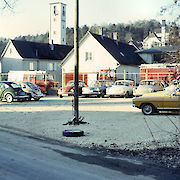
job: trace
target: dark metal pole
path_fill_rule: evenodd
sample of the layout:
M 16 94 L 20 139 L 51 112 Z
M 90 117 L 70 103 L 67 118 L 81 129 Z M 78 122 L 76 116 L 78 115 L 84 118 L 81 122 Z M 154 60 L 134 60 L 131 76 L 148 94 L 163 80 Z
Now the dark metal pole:
M 78 100 L 79 96 L 78 88 L 79 80 L 79 31 L 78 33 L 79 25 L 79 0 L 75 0 L 75 17 L 74 34 L 74 47 L 75 63 L 74 75 L 75 79 L 74 77 L 75 82 L 74 97 L 74 125 L 78 125 L 79 123 L 79 98 Z

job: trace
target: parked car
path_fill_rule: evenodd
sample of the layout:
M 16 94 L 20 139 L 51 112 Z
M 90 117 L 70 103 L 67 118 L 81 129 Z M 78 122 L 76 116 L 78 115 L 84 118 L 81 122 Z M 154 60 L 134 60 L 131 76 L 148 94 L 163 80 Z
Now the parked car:
M 170 90 L 176 87 L 180 84 L 180 82 L 176 80 L 173 80 L 169 86 L 165 87 L 165 90 Z
M 29 82 L 24 81 L 22 82 L 16 82 L 16 84 L 18 84 L 23 90 L 24 91 L 25 91 L 28 96 L 28 100 L 31 100 L 32 98 L 36 101 L 41 100 L 39 99 L 43 97 L 46 95 L 44 95 L 36 84 Z
M 97 80 L 93 86 L 91 87 L 83 87 L 82 90 L 82 95 L 86 97 L 92 96 L 103 97 L 106 95 L 106 88 L 111 87 L 114 83 L 113 81 L 109 80 Z
M 139 85 L 139 86 L 133 89 L 133 95 L 136 96 L 140 96 L 146 93 L 150 93 L 158 91 L 160 91 L 164 90 L 164 87 L 162 83 L 158 80 L 142 80 Z
M 115 96 L 119 96 L 128 97 L 133 95 L 133 91 L 134 81 L 128 80 L 119 80 L 115 82 L 113 86 L 106 89 L 106 95 L 110 97 Z
M 12 82 L 10 82 L 0 81 L 0 98 L 2 101 L 6 101 L 6 102 L 10 103 L 15 100 L 21 100 L 23 101 L 27 99 L 28 97 L 28 96 L 16 83 Z
M 63 96 L 70 96 L 74 95 L 74 81 L 72 80 L 68 82 L 67 85 L 62 88 L 62 87 L 58 89 L 58 95 L 61 99 Z M 78 84 L 79 89 L 78 87 L 79 91 L 79 95 L 83 94 L 82 93 L 82 88 L 86 86 L 86 85 L 83 81 L 79 80 L 79 86 Z
M 172 111 L 177 110 L 175 111 L 180 111 L 180 86 L 179 86 L 177 87 L 176 87 L 172 90 L 167 90 L 159 92 L 152 93 L 141 95 L 143 96 L 133 98 L 133 106 L 138 108 L 142 109 L 143 114 L 148 115 L 152 114 L 155 112 L 161 111 L 164 110 Z

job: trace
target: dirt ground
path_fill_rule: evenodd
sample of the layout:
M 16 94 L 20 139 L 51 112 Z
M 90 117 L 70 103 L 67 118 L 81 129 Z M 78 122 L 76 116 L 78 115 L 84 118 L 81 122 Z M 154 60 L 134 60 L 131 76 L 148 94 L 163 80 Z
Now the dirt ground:
M 79 98 L 79 113 L 88 124 L 77 125 L 79 126 L 67 125 L 62 125 L 71 120 L 73 116 L 72 97 L 60 98 L 56 96 L 49 96 L 44 98 L 43 98 L 38 102 L 34 101 L 28 102 L 14 102 L 10 104 L 3 102 L 0 103 L 0 126 L 7 126 L 20 129 L 35 134 L 57 139 L 58 140 L 65 141 L 83 146 L 90 146 L 95 144 L 109 147 L 113 144 L 122 147 L 132 147 L 132 144 L 145 143 L 150 145 L 152 141 L 155 141 L 165 143 L 171 143 L 175 140 L 178 128 L 180 128 L 180 116 L 175 114 L 169 114 L 165 113 L 158 115 L 147 116 L 143 115 L 139 109 L 132 107 L 132 98 Z M 85 136 L 76 138 L 69 138 L 62 136 L 62 131 L 67 129 L 80 129 L 85 132 Z

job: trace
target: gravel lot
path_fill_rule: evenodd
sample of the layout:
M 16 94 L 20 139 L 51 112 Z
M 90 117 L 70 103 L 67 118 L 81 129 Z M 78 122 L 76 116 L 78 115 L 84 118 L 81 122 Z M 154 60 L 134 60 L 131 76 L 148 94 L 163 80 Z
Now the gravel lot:
M 144 116 L 139 109 L 132 107 L 132 99 L 118 98 L 79 98 L 80 104 L 80 116 L 84 117 L 84 121 L 88 123 L 77 126 L 69 125 L 62 125 L 73 118 L 72 97 L 60 98 L 56 96 L 48 96 L 43 98 L 38 102 L 34 101 L 28 102 L 15 102 L 8 104 L 4 102 L 0 102 L 0 128 L 3 129 L 15 130 L 23 132 L 27 132 L 35 136 L 41 136 L 58 140 L 59 141 L 67 142 L 84 147 L 97 149 L 101 151 L 105 151 L 109 153 L 120 154 L 124 153 L 128 155 L 134 156 L 139 153 L 143 157 L 157 160 L 157 158 L 152 158 L 147 153 L 156 149 L 164 151 L 168 149 L 161 149 L 167 147 L 174 151 L 175 147 L 179 157 L 179 141 L 180 137 L 178 137 L 180 128 L 180 116 L 176 114 L 166 113 L 158 115 Z M 62 136 L 62 132 L 67 129 L 79 129 L 85 131 L 85 136 L 70 138 Z M 171 158 L 173 162 L 166 166 L 175 168 L 180 167 L 180 161 L 176 160 L 175 166 L 174 163 L 175 159 Z M 168 163 L 165 160 L 164 165 Z M 162 156 L 162 152 L 160 152 L 160 156 Z

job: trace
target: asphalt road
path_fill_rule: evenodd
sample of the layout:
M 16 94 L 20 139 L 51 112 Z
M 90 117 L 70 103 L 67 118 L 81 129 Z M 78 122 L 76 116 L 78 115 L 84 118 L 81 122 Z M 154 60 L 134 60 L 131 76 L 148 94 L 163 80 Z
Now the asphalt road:
M 23 136 L 7 132 L 1 129 L 0 132 L 0 180 L 62 180 L 72 180 L 80 179 L 93 180 L 107 179 L 118 180 L 150 180 L 154 179 L 161 180 L 171 180 L 180 179 L 180 176 L 173 174 L 165 169 L 156 168 L 152 166 L 146 165 L 141 162 L 136 162 L 126 159 L 119 159 L 111 157 L 105 157 L 101 154 L 97 154 L 94 152 L 83 149 L 76 149 L 72 147 L 64 146 L 53 142 L 48 142 L 37 139 L 34 137 Z

